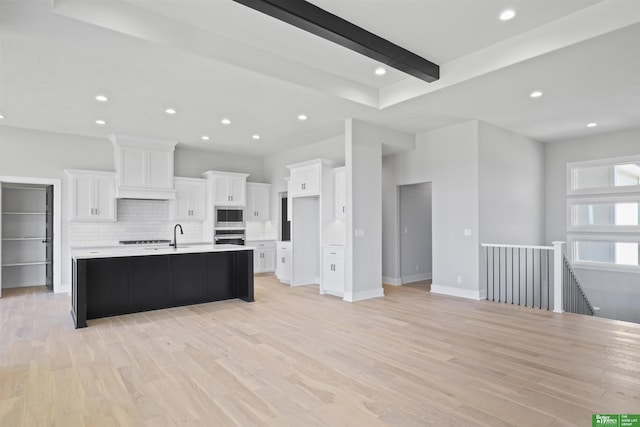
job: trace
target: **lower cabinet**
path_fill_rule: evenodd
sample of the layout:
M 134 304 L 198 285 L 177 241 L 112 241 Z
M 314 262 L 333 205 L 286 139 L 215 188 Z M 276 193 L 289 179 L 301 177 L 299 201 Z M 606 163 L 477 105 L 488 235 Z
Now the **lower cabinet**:
M 247 241 L 245 245 L 255 247 L 254 254 L 254 273 L 259 273 L 276 272 L 276 241 Z
M 181 254 L 87 259 L 72 260 L 72 311 L 76 328 L 87 327 L 86 320 L 116 315 L 236 298 L 251 302 L 254 301 L 253 278 L 253 251 L 249 250 Z
M 282 242 L 277 242 L 276 257 L 276 275 L 279 281 L 286 284 L 291 284 L 292 278 L 292 247 L 290 241 L 286 241 Z
M 345 277 L 344 260 L 344 246 L 338 245 L 328 245 L 323 248 L 323 263 L 322 280 L 321 293 L 331 294 L 342 298 L 344 294 L 344 281 Z

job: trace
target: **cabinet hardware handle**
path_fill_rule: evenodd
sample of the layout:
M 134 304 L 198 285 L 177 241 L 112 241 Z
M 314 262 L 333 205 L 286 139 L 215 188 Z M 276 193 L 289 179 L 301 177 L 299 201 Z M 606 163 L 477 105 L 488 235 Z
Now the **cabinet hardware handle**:
M 345 206 L 342 206 L 342 212 L 345 213 Z

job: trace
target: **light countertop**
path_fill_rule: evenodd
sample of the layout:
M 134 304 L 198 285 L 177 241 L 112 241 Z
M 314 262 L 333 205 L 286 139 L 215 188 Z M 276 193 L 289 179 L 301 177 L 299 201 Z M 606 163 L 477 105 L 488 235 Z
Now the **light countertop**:
M 191 244 L 187 243 L 181 244 L 179 243 L 177 248 L 161 246 L 162 247 L 141 247 L 119 246 L 97 247 L 86 247 L 72 248 L 70 252 L 72 258 L 77 259 L 107 258 L 124 257 L 162 255 L 184 254 L 193 253 L 221 252 L 251 250 L 256 249 L 251 246 L 247 246 L 227 244 L 216 245 L 209 243 L 197 243 Z

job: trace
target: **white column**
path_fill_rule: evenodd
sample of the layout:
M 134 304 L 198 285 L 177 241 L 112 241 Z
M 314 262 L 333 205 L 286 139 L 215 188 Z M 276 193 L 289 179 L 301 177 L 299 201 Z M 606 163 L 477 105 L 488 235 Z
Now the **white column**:
M 553 312 L 558 313 L 562 313 L 563 292 L 562 273 L 563 269 L 563 265 L 562 246 L 565 242 L 561 241 L 554 241 L 552 243 L 554 247 L 554 305 Z

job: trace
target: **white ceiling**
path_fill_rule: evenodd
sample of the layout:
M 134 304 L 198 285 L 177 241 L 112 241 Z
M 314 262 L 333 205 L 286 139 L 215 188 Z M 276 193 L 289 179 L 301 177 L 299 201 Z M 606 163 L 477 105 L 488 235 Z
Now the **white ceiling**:
M 99 137 L 117 133 L 176 140 L 187 146 L 261 156 L 342 133 L 344 118 L 353 117 L 413 133 L 476 118 L 544 142 L 640 125 L 640 1 L 628 0 L 313 0 L 317 5 L 443 66 L 441 81 L 431 85 L 392 69 L 382 78 L 373 75 L 376 62 L 229 0 L 94 1 L 52 0 L 0 1 L 0 112 L 6 116 L 0 124 Z M 514 20 L 501 23 L 496 16 L 508 6 L 518 11 Z M 111 98 L 107 104 L 97 103 L 93 97 L 102 92 Z M 529 98 L 533 89 L 545 92 L 540 99 Z M 163 113 L 168 106 L 179 110 L 174 117 Z M 232 119 L 231 127 L 219 124 L 223 116 Z M 310 117 L 305 123 L 296 119 L 300 112 Z M 107 120 L 107 126 L 96 126 L 95 119 Z M 592 120 L 600 124 L 595 128 L 585 128 Z M 212 138 L 207 143 L 199 138 L 206 134 Z M 255 133 L 262 135 L 258 142 L 250 137 Z

